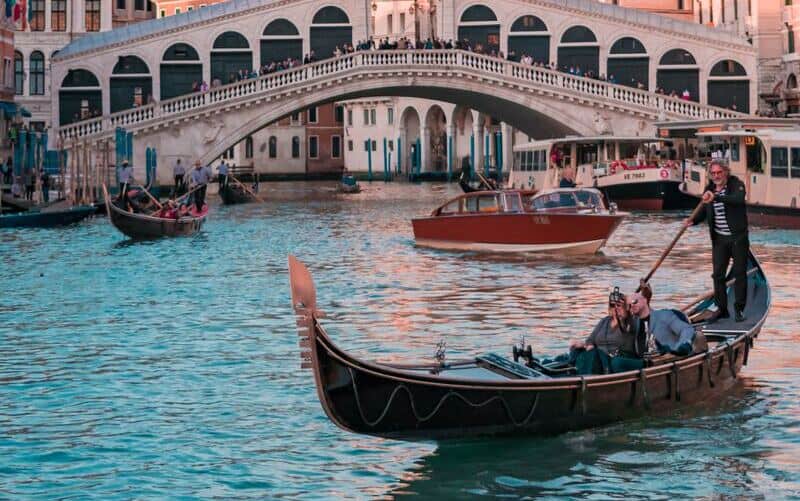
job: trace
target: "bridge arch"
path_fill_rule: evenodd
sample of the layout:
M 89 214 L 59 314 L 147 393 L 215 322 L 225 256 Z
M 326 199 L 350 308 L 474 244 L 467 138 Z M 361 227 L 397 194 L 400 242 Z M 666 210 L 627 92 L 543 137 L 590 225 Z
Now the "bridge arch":
M 165 100 L 193 92 L 193 85 L 203 82 L 203 63 L 196 48 L 188 42 L 177 42 L 170 45 L 163 53 L 160 63 L 160 99 Z
M 212 83 L 225 84 L 237 81 L 239 72 L 244 69 L 249 74 L 253 68 L 253 54 L 248 39 L 238 31 L 228 29 L 215 37 L 210 51 L 211 79 Z
M 749 113 L 750 82 L 745 68 L 738 62 L 732 59 L 721 59 L 714 63 L 709 72 L 707 87 L 707 94 L 708 104 L 743 112 Z
M 314 52 L 315 59 L 320 60 L 334 57 L 334 52 L 337 47 L 344 53 L 346 45 L 352 45 L 353 29 L 348 13 L 339 5 L 329 5 L 319 8 L 314 14 L 309 29 L 309 37 L 310 51 Z
M 63 125 L 79 121 L 90 117 L 102 115 L 102 92 L 99 80 L 93 71 L 83 68 L 70 69 L 61 83 L 59 93 L 59 124 Z
M 644 89 L 649 90 L 650 59 L 644 44 L 637 38 L 630 36 L 623 36 L 618 38 L 611 43 L 608 56 L 606 74 L 609 80 L 613 74 L 616 83 L 636 88 L 642 83 Z
M 508 33 L 507 50 L 509 56 L 513 51 L 516 55 L 514 60 L 519 61 L 523 54 L 527 55 L 532 57 L 534 62 L 546 64 L 550 64 L 550 42 L 551 34 L 547 26 L 543 20 L 537 16 L 529 14 L 518 17 L 511 25 Z
M 558 63 L 558 67 L 563 70 L 574 68 L 576 72 L 583 76 L 595 75 L 599 75 L 599 45 L 597 37 L 591 29 L 583 25 L 573 25 L 564 30 L 560 38 L 557 55 Z
M 152 95 L 152 76 L 146 62 L 137 55 L 121 55 L 113 68 L 109 78 L 110 100 L 110 114 L 146 104 Z
M 673 95 L 681 96 L 685 91 L 689 91 L 689 99 L 696 102 L 700 102 L 699 67 L 693 54 L 682 48 L 673 48 L 667 50 L 660 56 L 657 71 L 657 86 L 667 95 Z
M 266 66 L 273 62 L 283 61 L 289 58 L 303 60 L 303 38 L 297 26 L 291 21 L 285 18 L 278 18 L 270 21 L 264 28 L 261 34 L 260 43 L 260 66 Z
M 500 52 L 500 35 L 501 25 L 496 14 L 493 9 L 482 3 L 476 3 L 464 6 L 463 10 L 459 13 L 457 33 L 458 39 L 462 41 L 468 38 L 470 47 L 475 51 L 479 43 L 484 53 L 489 54 L 493 51 Z

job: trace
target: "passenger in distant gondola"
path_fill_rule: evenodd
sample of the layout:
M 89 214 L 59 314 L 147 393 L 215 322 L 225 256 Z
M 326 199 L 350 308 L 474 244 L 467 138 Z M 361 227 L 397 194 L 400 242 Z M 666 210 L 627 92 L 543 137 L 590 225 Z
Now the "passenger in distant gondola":
M 620 293 L 619 288 L 615 288 L 609 296 L 608 313 L 595 327 L 592 332 L 584 341 L 574 340 L 570 342 L 570 350 L 578 375 L 584 375 L 621 372 L 643 368 L 642 353 L 643 342 L 636 340 L 636 326 L 631 318 L 624 294 Z

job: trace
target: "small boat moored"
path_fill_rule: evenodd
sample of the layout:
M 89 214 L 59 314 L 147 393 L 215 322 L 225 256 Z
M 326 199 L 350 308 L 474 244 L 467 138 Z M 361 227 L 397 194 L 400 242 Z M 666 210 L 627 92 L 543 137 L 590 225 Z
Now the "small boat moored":
M 363 361 L 335 344 L 321 323 L 313 279 L 305 266 L 291 255 L 289 259 L 291 294 L 301 348 L 301 367 L 312 369 L 319 399 L 326 414 L 338 427 L 351 432 L 398 439 L 435 439 L 476 435 L 522 434 L 541 435 L 591 428 L 646 415 L 668 414 L 683 406 L 708 401 L 723 396 L 734 385 L 767 316 L 771 301 L 769 284 L 757 260 L 751 253 L 748 262 L 748 296 L 745 322 L 735 323 L 731 318 L 704 325 L 701 320 L 713 305 L 712 293 L 694 300 L 682 310 L 706 338 L 707 346 L 688 356 L 662 355 L 645 357 L 643 369 L 607 374 L 578 376 L 568 368 L 552 368 L 540 363 L 526 350 L 512 350 L 513 359 L 490 353 L 452 362 L 441 355 L 435 363 L 393 364 Z
M 565 188 L 539 192 L 521 190 L 485 191 L 467 193 L 455 197 L 433 211 L 430 216 L 412 219 L 416 245 L 442 249 L 499 252 L 558 252 L 570 254 L 595 253 L 602 247 L 627 214 L 607 209 L 598 190 L 590 188 Z
M 36 227 L 45 228 L 64 226 L 78 222 L 96 213 L 97 208 L 93 205 L 81 205 L 62 209 L 46 209 L 40 210 L 34 209 L 27 211 L 4 215 L 0 215 L 0 228 Z
M 245 203 L 249 203 L 255 201 L 256 199 L 254 194 L 244 189 L 244 187 L 229 181 L 219 192 L 220 197 L 225 205 L 231 205 Z
M 344 174 L 341 179 L 339 185 L 339 191 L 343 193 L 360 193 L 360 186 L 355 176 L 348 174 Z

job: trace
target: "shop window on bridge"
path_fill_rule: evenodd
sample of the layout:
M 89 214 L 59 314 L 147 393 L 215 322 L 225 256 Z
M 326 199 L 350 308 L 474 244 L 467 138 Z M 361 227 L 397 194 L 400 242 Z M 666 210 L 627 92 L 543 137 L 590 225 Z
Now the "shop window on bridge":
M 96 76 L 89 71 L 81 69 L 74 69 L 69 71 L 67 75 L 62 82 L 59 92 L 59 120 L 61 125 L 68 124 L 102 115 L 102 94 L 99 82 Z
M 160 66 L 160 76 L 161 80 L 160 95 L 162 100 L 169 99 L 193 92 L 193 87 L 202 83 L 202 65 L 197 51 L 190 45 L 183 43 L 178 43 L 169 47 L 165 53 Z
M 298 30 L 293 23 L 285 19 L 277 19 L 268 24 L 262 33 L 260 62 L 261 66 L 266 66 L 273 62 L 285 61 L 288 58 L 302 60 L 303 56 L 302 51 L 302 39 Z
M 152 77 L 146 63 L 138 56 L 119 56 L 117 62 L 113 68 L 110 80 L 110 112 L 114 113 L 147 104 L 152 96 Z
M 750 82 L 743 66 L 734 60 L 724 60 L 715 64 L 710 71 L 708 82 L 708 104 L 741 112 L 749 113 Z
M 560 45 L 558 49 L 558 68 L 563 71 L 573 73 L 579 76 L 589 76 L 587 77 L 599 76 L 599 47 L 595 34 L 588 28 L 584 26 L 573 26 L 566 31 L 562 37 Z
M 487 54 L 500 51 L 500 25 L 493 10 L 486 6 L 482 5 L 474 5 L 465 10 L 460 19 L 458 30 L 458 39 L 463 43 L 467 43 L 475 52 Z
M 510 32 L 508 38 L 508 55 L 511 60 L 518 61 L 524 56 L 529 56 L 533 58 L 534 62 L 549 64 L 550 60 L 550 35 L 547 27 L 541 19 L 532 15 L 526 15 L 516 19 L 510 28 Z
M 692 54 L 684 49 L 672 49 L 661 57 L 657 71 L 657 87 L 666 95 L 674 97 L 681 97 L 688 93 L 688 100 L 699 102 L 700 98 L 699 91 L 699 69 Z
M 29 76 L 30 74 L 30 95 L 44 95 L 45 91 L 45 77 L 44 56 L 42 52 L 38 51 L 34 51 L 30 57 Z
M 771 147 L 771 173 L 772 177 L 784 178 L 788 177 L 789 167 L 789 163 L 788 148 L 782 147 Z
M 238 32 L 228 31 L 218 36 L 214 42 L 211 54 L 211 72 L 212 86 L 221 85 L 235 82 L 248 77 L 252 70 L 252 53 L 249 49 L 249 44 L 246 38 Z
M 17 95 L 23 95 L 24 91 L 24 68 L 23 57 L 21 53 L 15 50 L 14 57 L 14 73 L 15 81 L 14 79 L 15 93 Z
M 292 139 L 292 158 L 299 158 L 300 156 L 300 138 L 297 136 L 293 136 Z
M 344 47 L 352 44 L 352 27 L 346 13 L 338 7 L 329 6 L 321 9 L 314 15 L 310 29 L 310 47 L 314 54 L 317 60 L 330 58 L 334 56 L 334 52 L 337 47 L 344 52 Z
M 45 31 L 45 0 L 29 0 L 29 12 L 27 13 L 29 20 L 30 31 Z
M 87 32 L 93 32 L 100 31 L 101 11 L 101 0 L 85 0 L 85 27 Z
M 625 37 L 616 41 L 612 46 L 609 53 L 606 74 L 609 80 L 613 80 L 615 83 L 636 88 L 649 89 L 649 59 L 644 46 L 637 38 Z
M 272 159 L 277 158 L 277 140 L 276 136 L 270 136 L 268 142 L 268 156 Z

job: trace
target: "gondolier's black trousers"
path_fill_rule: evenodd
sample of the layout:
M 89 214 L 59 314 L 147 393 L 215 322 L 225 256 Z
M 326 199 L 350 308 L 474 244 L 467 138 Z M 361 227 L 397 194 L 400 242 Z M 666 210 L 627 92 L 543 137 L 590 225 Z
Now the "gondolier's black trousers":
M 197 211 L 200 212 L 204 204 L 206 193 L 207 186 L 208 185 L 204 184 L 198 188 L 194 193 L 194 199 Z
M 174 189 L 175 195 L 177 195 L 184 190 L 184 176 L 182 175 L 177 175 L 175 176 L 174 177 Z
M 725 284 L 727 275 L 728 266 L 732 259 L 731 275 L 736 281 L 733 287 L 735 296 L 734 305 L 737 311 L 741 311 L 745 308 L 747 296 L 747 285 L 746 270 L 749 247 L 749 235 L 745 232 L 740 234 L 728 236 L 714 234 L 712 241 L 712 249 L 714 292 L 715 301 L 721 312 L 728 312 L 728 298 Z

